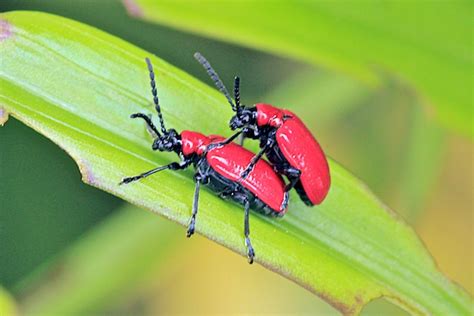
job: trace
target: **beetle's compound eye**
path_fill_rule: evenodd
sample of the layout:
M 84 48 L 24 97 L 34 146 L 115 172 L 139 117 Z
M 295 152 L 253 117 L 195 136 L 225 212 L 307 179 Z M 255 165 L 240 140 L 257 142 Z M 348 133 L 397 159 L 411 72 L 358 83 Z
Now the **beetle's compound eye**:
M 237 114 L 232 117 L 230 121 L 230 126 L 232 130 L 239 129 L 237 128 L 241 128 L 245 125 L 244 123 L 241 119 L 239 115 Z

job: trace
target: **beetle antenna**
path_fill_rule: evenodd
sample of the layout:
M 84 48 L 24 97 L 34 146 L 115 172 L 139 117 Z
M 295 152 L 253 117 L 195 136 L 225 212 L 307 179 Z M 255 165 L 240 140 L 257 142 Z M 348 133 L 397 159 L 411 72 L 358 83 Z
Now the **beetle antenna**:
M 161 108 L 159 103 L 159 99 L 157 95 L 157 91 L 156 87 L 155 78 L 153 67 L 149 58 L 145 58 L 148 67 L 150 80 L 151 91 L 152 93 L 156 111 L 157 111 L 161 127 L 162 134 L 166 134 L 166 129 L 164 123 L 163 116 L 162 118 Z
M 234 79 L 234 95 L 235 105 L 237 109 L 241 107 L 240 104 L 240 79 L 237 75 Z
M 214 82 L 216 86 L 225 96 L 228 102 L 231 106 L 234 111 L 236 111 L 237 107 L 236 106 L 233 102 L 228 91 L 216 72 L 209 63 L 204 56 L 203 56 L 198 52 L 194 53 L 194 57 L 205 69 L 208 74 Z

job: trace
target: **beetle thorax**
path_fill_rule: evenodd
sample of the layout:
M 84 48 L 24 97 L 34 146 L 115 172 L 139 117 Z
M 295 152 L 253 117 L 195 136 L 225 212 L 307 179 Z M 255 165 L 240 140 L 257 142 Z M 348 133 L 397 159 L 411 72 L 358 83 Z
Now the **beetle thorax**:
M 261 127 L 265 126 L 280 127 L 283 123 L 285 114 L 284 111 L 271 105 L 262 103 L 256 104 L 257 114 L 257 125 Z
M 202 155 L 205 151 L 207 146 L 211 143 L 211 139 L 207 136 L 197 132 L 189 131 L 183 131 L 181 134 L 182 151 L 185 156 L 189 156 L 193 154 Z

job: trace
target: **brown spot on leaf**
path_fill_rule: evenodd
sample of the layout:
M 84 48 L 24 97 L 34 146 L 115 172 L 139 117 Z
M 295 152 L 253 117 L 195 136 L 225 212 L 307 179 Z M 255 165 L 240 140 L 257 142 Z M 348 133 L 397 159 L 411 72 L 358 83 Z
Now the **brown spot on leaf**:
M 86 183 L 95 186 L 99 184 L 99 182 L 95 176 L 88 162 L 87 161 L 78 159 L 77 161 L 80 171 L 82 175 L 82 180 Z
M 364 305 L 359 303 L 361 302 L 357 302 L 358 304 L 354 306 L 355 305 L 349 305 L 341 302 L 335 299 L 329 295 L 325 293 L 321 292 L 316 292 L 316 294 L 332 306 L 338 310 L 344 315 L 357 315 L 360 311 L 361 307 Z
M 13 34 L 11 25 L 7 20 L 1 19 L 0 20 L 0 42 L 1 42 L 7 39 L 13 35 L 11 34 Z
M 123 0 L 123 4 L 125 7 L 128 13 L 132 16 L 139 17 L 143 17 L 143 12 L 139 5 L 133 0 Z
M 4 109 L 0 107 L 0 125 L 3 126 L 7 121 L 9 117 L 8 112 Z

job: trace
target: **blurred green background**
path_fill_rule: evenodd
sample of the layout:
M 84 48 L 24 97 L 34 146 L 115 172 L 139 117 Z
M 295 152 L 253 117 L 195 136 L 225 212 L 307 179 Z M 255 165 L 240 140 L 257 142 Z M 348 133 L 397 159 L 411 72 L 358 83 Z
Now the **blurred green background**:
M 0 132 L 0 283 L 24 310 L 46 304 L 45 310 L 64 310 L 79 313 L 144 314 L 172 314 L 287 313 L 333 315 L 339 314 L 323 301 L 289 281 L 259 266 L 250 266 L 234 253 L 199 236 L 187 242 L 184 229 L 173 223 L 126 205 L 121 200 L 83 184 L 78 170 L 71 158 L 49 141 L 12 118 Z M 327 154 L 358 176 L 386 203 L 412 224 L 436 260 L 441 270 L 471 293 L 473 289 L 473 182 L 473 140 L 438 125 L 425 105 L 410 86 L 384 72 L 383 83 L 374 88 L 344 74 L 145 22 L 129 17 L 120 1 L 107 0 L 55 1 L 35 1 L 1 0 L 0 11 L 21 10 L 39 10 L 71 18 L 96 27 L 126 40 L 155 54 L 207 83 L 209 78 L 191 56 L 197 50 L 210 59 L 228 85 L 234 74 L 242 76 L 242 101 L 247 104 L 263 101 L 296 111 L 318 137 Z M 363 315 L 405 315 L 404 311 L 382 301 L 377 301 L 364 308 Z M 0 307 L 6 298 L 0 290 Z M 471 89 L 471 83 L 459 83 Z

